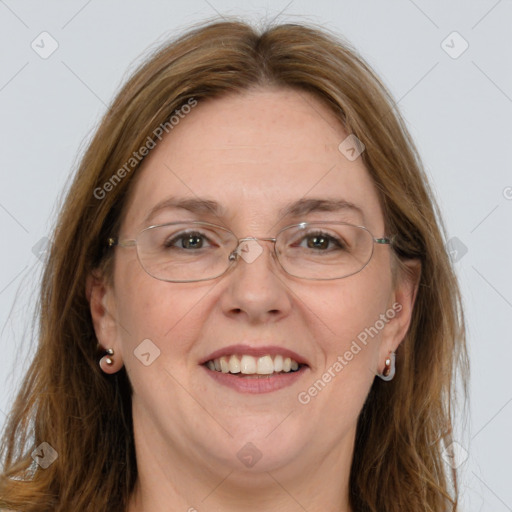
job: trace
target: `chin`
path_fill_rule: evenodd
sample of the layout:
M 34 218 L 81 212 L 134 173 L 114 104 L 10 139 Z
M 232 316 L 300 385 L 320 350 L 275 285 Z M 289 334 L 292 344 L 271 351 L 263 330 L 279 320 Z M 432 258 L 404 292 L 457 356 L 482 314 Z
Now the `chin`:
M 295 462 L 302 452 L 307 441 L 300 438 L 296 429 L 292 428 L 291 417 L 286 419 L 280 426 L 279 415 L 273 414 L 270 422 L 268 416 L 259 420 L 253 416 L 249 422 L 246 418 L 231 426 L 229 430 L 231 436 L 219 428 L 218 435 L 214 437 L 210 435 L 205 440 L 203 435 L 203 449 L 209 452 L 210 456 L 220 464 L 232 470 L 248 475 L 275 471 Z M 285 428 L 279 428 L 286 423 Z

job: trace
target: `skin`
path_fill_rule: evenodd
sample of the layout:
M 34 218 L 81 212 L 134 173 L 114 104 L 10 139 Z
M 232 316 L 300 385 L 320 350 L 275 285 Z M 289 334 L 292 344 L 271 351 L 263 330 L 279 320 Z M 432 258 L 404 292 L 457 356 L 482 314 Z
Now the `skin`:
M 210 281 L 191 283 L 168 283 L 149 276 L 138 263 L 135 247 L 116 248 L 113 287 L 97 276 L 89 279 L 91 310 L 97 337 L 102 346 L 114 348 L 114 365 L 101 364 L 104 372 L 113 373 L 125 365 L 133 387 L 133 417 L 139 476 L 128 510 L 134 512 L 266 510 L 295 511 L 350 510 L 348 498 L 348 481 L 358 415 L 377 373 L 383 370 L 387 355 L 398 347 L 409 325 L 417 283 L 401 277 L 393 284 L 391 248 L 376 244 L 371 261 L 362 271 L 348 278 L 323 282 L 297 279 L 286 274 L 274 259 L 270 242 L 260 242 L 264 252 L 250 264 L 241 259 L 229 273 Z M 144 226 L 144 216 L 155 204 L 171 195 L 214 198 L 227 210 L 219 217 L 173 209 L 160 212 L 150 224 L 179 220 L 204 220 L 229 227 L 238 236 L 272 237 L 282 227 L 305 220 L 339 220 L 365 225 L 376 238 L 384 235 L 384 221 L 375 188 L 361 158 L 350 162 L 337 148 L 347 134 L 328 108 L 307 93 L 278 89 L 261 89 L 199 103 L 146 158 L 132 189 L 120 232 L 121 240 L 134 238 Z M 291 386 L 272 393 L 247 395 L 216 383 L 198 363 L 211 352 L 228 345 L 245 342 L 254 346 L 273 344 L 292 349 L 310 361 L 308 370 Z M 376 322 L 396 302 L 403 308 L 308 404 L 298 403 L 297 394 L 308 389 L 348 349 L 359 333 Z M 345 212 L 315 212 L 299 219 L 281 217 L 277 211 L 285 204 L 303 197 L 342 198 L 362 207 L 364 218 Z M 143 339 L 149 339 L 160 349 L 160 356 L 147 367 L 132 354 Z M 261 459 L 251 468 L 243 466 L 236 453 L 249 441 L 261 452 Z

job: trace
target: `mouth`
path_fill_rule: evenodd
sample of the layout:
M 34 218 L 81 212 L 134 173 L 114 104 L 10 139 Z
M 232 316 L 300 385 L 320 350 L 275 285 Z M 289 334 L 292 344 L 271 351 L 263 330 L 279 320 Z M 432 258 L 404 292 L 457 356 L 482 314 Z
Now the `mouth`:
M 308 362 L 299 355 L 290 350 L 276 346 L 257 347 L 248 345 L 233 345 L 223 349 L 215 351 L 200 362 L 200 364 L 214 381 L 220 384 L 231 388 L 240 393 L 269 393 L 290 386 L 310 369 Z
M 232 354 L 208 360 L 204 365 L 211 371 L 227 374 L 235 375 L 241 377 L 254 378 L 293 373 L 299 371 L 303 367 L 308 365 L 300 363 L 293 358 L 278 354 L 273 356 L 269 354 L 258 357 L 246 354 L 242 355 Z

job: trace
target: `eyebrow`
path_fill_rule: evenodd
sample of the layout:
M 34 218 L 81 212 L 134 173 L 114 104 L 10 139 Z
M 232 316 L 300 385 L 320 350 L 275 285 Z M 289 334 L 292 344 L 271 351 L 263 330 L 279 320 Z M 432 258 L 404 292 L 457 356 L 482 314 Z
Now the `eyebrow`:
M 315 212 L 327 212 L 350 211 L 357 213 L 364 218 L 363 210 L 358 206 L 351 202 L 341 199 L 303 198 L 299 200 L 284 206 L 279 212 L 281 216 L 286 217 L 291 216 L 296 217 L 309 214 Z
M 150 221 L 156 214 L 163 210 L 170 209 L 183 209 L 193 213 L 206 214 L 214 214 L 221 217 L 225 212 L 224 207 L 223 209 L 217 201 L 204 198 L 190 198 L 170 197 L 163 200 L 150 209 L 144 221 L 146 223 Z
M 340 198 L 334 199 L 310 198 L 303 198 L 285 205 L 278 212 L 280 217 L 298 217 L 307 215 L 316 212 L 328 212 L 351 211 L 358 214 L 364 219 L 364 215 L 363 211 L 360 207 L 353 203 Z M 156 214 L 163 210 L 170 209 L 183 209 L 198 214 L 213 214 L 220 217 L 225 215 L 226 209 L 220 205 L 217 201 L 205 198 L 190 198 L 170 197 L 153 206 L 148 213 L 144 221 L 146 223 L 150 221 Z

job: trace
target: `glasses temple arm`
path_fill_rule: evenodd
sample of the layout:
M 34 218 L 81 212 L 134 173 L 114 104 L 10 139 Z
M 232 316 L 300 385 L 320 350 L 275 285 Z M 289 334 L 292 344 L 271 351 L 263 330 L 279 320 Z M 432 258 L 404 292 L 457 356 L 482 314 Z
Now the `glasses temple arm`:
M 387 237 L 375 238 L 373 239 L 375 243 L 382 244 L 392 245 L 394 241 L 395 237 L 396 236 L 390 236 L 392 237 Z
M 107 241 L 108 248 L 109 247 L 116 247 L 114 246 L 126 247 L 135 246 L 137 241 L 133 239 L 121 241 L 117 238 L 113 237 L 109 237 Z

